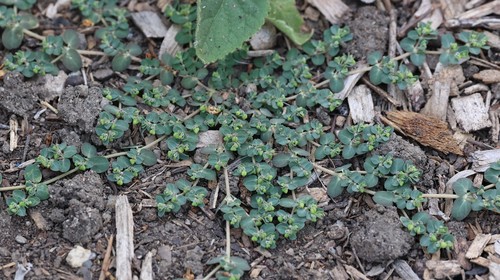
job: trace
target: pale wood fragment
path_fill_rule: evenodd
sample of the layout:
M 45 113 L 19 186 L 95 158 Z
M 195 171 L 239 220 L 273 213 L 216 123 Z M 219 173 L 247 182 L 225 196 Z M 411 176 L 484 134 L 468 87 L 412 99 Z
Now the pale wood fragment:
M 359 85 L 354 88 L 351 94 L 347 97 L 351 115 L 352 119 L 355 124 L 361 122 L 372 123 L 375 116 L 373 101 L 370 89 L 365 85 Z
M 40 230 L 45 231 L 49 230 L 48 222 L 47 221 L 42 215 L 39 210 L 33 210 L 29 211 L 30 218 L 32 218 L 35 223 L 36 227 Z
M 483 257 L 477 257 L 479 258 L 475 258 L 470 260 L 471 262 L 479 265 L 485 267 L 489 267 L 489 266 L 491 263 L 491 261 Z
M 445 18 L 447 20 L 455 18 L 463 12 L 465 3 L 467 3 L 467 0 L 440 0 L 439 2 Z
M 477 93 L 472 95 L 461 97 L 454 98 L 450 101 L 455 114 L 456 119 L 458 123 L 466 132 L 475 131 L 479 130 L 484 128 L 491 127 L 491 122 L 489 118 L 488 110 L 483 101 L 481 94 Z
M 470 155 L 470 156 L 472 160 L 472 169 L 477 172 L 483 172 L 487 169 L 488 169 L 491 164 L 500 160 L 500 149 L 495 149 L 491 150 L 488 150 L 476 151 Z
M 362 73 L 358 73 L 347 76 L 347 77 L 344 81 L 344 88 L 343 90 L 339 92 L 334 94 L 334 98 L 337 99 L 344 100 L 351 92 L 354 87 L 358 82 L 364 74 L 364 72 Z M 357 64 L 357 68 L 363 68 L 367 66 L 362 64 Z
M 342 265 L 336 265 L 332 270 L 332 275 L 336 278 L 334 279 L 341 280 L 349 280 L 350 278 L 349 276 Z
M 348 265 L 344 265 L 344 267 L 347 273 L 354 279 L 370 280 L 364 274 L 352 266 Z
M 490 108 L 489 115 L 491 123 L 492 121 L 492 126 L 490 132 L 490 139 L 493 141 L 491 142 L 497 143 L 499 142 L 500 128 L 500 111 L 497 107 L 497 109 Z
M 159 51 L 159 55 L 160 59 L 161 57 L 164 53 L 167 53 L 171 55 L 171 56 L 175 56 L 177 52 L 181 50 L 182 48 L 177 42 L 175 39 L 176 35 L 180 32 L 181 28 L 179 25 L 174 24 L 170 26 L 166 32 Z
M 484 84 L 479 83 L 471 86 L 467 87 L 464 89 L 463 90 L 463 94 L 468 95 L 475 93 L 482 92 L 487 92 L 489 89 L 489 87 Z
M 435 29 L 436 30 L 441 26 L 444 21 L 444 19 L 443 14 L 441 10 L 436 8 L 432 10 L 431 14 L 424 18 L 424 19 L 421 21 L 426 23 L 429 22 L 431 23 L 431 28 Z
M 484 3 L 485 2 L 487 1 L 485 0 L 471 0 L 470 2 L 465 5 L 465 9 L 468 10 L 475 8 L 480 5 Z
M 446 154 L 451 152 L 459 155 L 463 155 L 463 152 L 454 138 L 446 123 L 436 118 L 417 113 L 405 111 L 392 111 L 387 113 L 387 119 L 382 118 L 385 122 L 399 130 L 423 145 L 431 147 Z
M 490 2 L 473 9 L 461 14 L 458 18 L 459 19 L 481 18 L 482 17 L 493 13 L 496 14 L 500 14 L 500 0 L 497 0 Z
M 419 80 L 418 80 L 406 90 L 404 91 L 414 111 L 420 111 L 420 110 L 425 103 L 425 95 L 424 90 Z
M 500 49 L 500 36 L 497 35 L 491 32 L 484 30 L 482 32 L 488 39 L 487 44 L 491 47 L 498 49 Z
M 402 279 L 411 280 L 421 280 L 418 276 L 412 269 L 408 264 L 406 261 L 399 259 L 395 261 L 394 260 L 393 266 L 395 270 L 395 271 Z
M 435 81 L 433 85 L 433 92 L 431 96 L 422 110 L 421 113 L 444 121 L 446 118 L 448 102 L 448 99 L 450 95 L 450 81 L 445 81 L 443 82 L 439 81 Z
M 144 259 L 141 267 L 140 280 L 153 280 L 152 260 L 152 256 L 153 256 L 151 251 L 149 251 L 146 255 Z
M 117 198 L 115 207 L 116 221 L 116 227 L 117 231 L 116 236 L 116 278 L 122 280 L 132 280 L 132 260 L 134 256 L 133 233 L 133 215 L 128 200 L 127 196 L 121 195 Z
M 132 13 L 131 15 L 132 19 L 137 27 L 141 30 L 146 37 L 151 38 L 163 38 L 167 32 L 167 28 L 166 27 L 159 16 L 156 12 L 146 11 L 140 11 L 142 12 Z
M 9 149 L 11 152 L 15 150 L 17 148 L 18 138 L 17 129 L 18 131 L 18 122 L 15 116 L 13 115 L 12 115 L 9 121 Z
M 349 11 L 349 7 L 345 3 L 340 0 L 306 0 L 308 2 L 319 10 L 331 24 L 338 24 L 344 15 L 345 13 Z
M 426 268 L 428 269 L 428 273 L 429 279 L 440 279 L 452 277 L 458 275 L 462 272 L 462 268 L 461 268 L 459 263 L 455 260 L 444 261 L 440 260 L 430 260 L 426 262 Z
M 475 237 L 466 254 L 466 258 L 473 259 L 479 257 L 488 243 L 491 239 L 491 234 L 480 234 Z
M 493 262 L 488 266 L 490 275 L 488 279 L 489 280 L 496 280 L 500 279 L 500 263 L 495 263 Z
M 500 82 L 500 70 L 490 69 L 485 69 L 487 70 L 483 70 L 473 75 L 473 78 L 477 79 L 485 83 L 486 84 L 491 84 Z

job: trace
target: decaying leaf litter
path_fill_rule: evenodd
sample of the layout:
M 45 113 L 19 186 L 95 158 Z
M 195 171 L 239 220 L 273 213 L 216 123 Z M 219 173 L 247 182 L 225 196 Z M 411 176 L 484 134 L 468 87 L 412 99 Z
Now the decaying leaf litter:
M 392 153 L 396 156 L 411 160 L 425 172 L 420 186 L 430 193 L 450 193 L 451 181 L 470 175 L 479 186 L 486 166 L 498 161 L 498 116 L 496 112 L 500 79 L 498 63 L 498 25 L 495 18 L 499 5 L 498 1 L 475 1 L 459 3 L 420 1 L 404 1 L 387 5 L 389 1 L 377 1 L 370 5 L 337 1 L 311 1 L 300 6 L 307 26 L 320 30 L 330 23 L 347 24 L 355 36 L 350 52 L 361 58 L 377 48 L 394 56 L 399 55 L 396 41 L 419 22 L 431 19 L 434 27 L 449 30 L 477 29 L 488 35 L 491 49 L 459 66 L 442 68 L 431 55 L 422 67 L 420 79 L 412 88 L 402 91 L 390 86 L 383 88 L 375 86 L 359 75 L 350 79 L 345 90 L 338 95 L 346 99 L 350 114 L 333 113 L 330 117 L 336 131 L 353 122 L 379 122 L 393 126 L 403 138 L 397 136 L 379 149 L 379 153 Z M 145 174 L 127 188 L 117 186 L 90 172 L 57 182 L 49 202 L 30 210 L 29 219 L 10 216 L 2 210 L 0 222 L 4 229 L 0 240 L 9 240 L 1 247 L 2 273 L 7 279 L 12 278 L 18 265 L 33 266 L 26 279 L 63 279 L 79 277 L 90 279 L 104 278 L 128 270 L 146 280 L 150 272 L 154 279 L 193 278 L 211 271 L 206 261 L 225 249 L 224 222 L 212 213 L 190 208 L 165 218 L 158 219 L 153 199 L 156 188 L 167 180 L 184 176 L 187 162 L 163 162 L 147 169 Z M 281 240 L 276 249 L 262 250 L 238 229 L 232 229 L 231 247 L 235 254 L 248 260 L 251 268 L 246 277 L 258 279 L 290 278 L 305 279 L 416 279 L 420 278 L 431 279 L 460 275 L 498 278 L 499 250 L 498 214 L 486 212 L 471 217 L 462 222 L 450 221 L 447 225 L 456 237 L 455 249 L 447 254 L 426 255 L 402 227 L 394 209 L 377 206 L 369 196 L 344 196 L 330 200 L 319 187 L 310 188 L 322 202 L 327 215 L 316 224 L 307 225 L 295 241 Z M 100 99 L 100 93 L 83 91 L 78 85 L 85 83 L 86 75 L 60 73 L 51 87 L 42 79 L 29 80 L 10 74 L 4 76 L 1 122 L 8 129 L 2 130 L 2 169 L 4 184 L 17 185 L 23 180 L 16 163 L 36 158 L 43 145 L 63 142 L 76 144 L 90 141 Z M 137 26 L 136 35 L 155 38 L 155 31 L 165 35 L 165 39 L 149 39 L 149 46 L 154 51 L 173 52 L 181 48 L 174 43 L 175 27 L 160 23 L 141 27 L 141 19 L 159 16 L 158 7 L 130 2 L 128 7 Z M 119 83 L 126 73 L 113 73 L 105 60 L 99 69 L 89 68 L 87 74 L 92 74 L 97 82 L 96 92 L 101 83 Z M 441 201 L 428 201 L 429 213 L 446 221 L 450 216 L 451 204 Z M 32 118 L 43 107 L 35 101 L 46 95 L 61 96 L 40 118 Z M 77 245 L 83 245 L 87 263 L 75 263 L 67 258 Z M 40 2 L 40 16 L 46 16 L 53 8 Z M 66 7 L 60 3 L 59 12 L 63 18 L 72 18 Z M 151 26 L 165 26 L 165 30 L 150 31 Z M 128 202 L 116 196 L 127 193 Z M 96 42 L 88 38 L 88 50 Z M 286 43 L 284 38 L 278 36 L 278 42 Z M 113 245 L 118 254 L 109 251 Z

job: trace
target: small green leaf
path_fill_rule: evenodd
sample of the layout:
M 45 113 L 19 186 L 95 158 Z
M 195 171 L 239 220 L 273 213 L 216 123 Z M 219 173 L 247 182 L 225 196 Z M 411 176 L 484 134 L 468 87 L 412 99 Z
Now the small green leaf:
M 96 155 L 97 154 L 97 150 L 96 147 L 95 147 L 89 143 L 86 142 L 82 144 L 81 148 L 81 152 L 85 157 L 90 158 Z
M 298 205 L 296 201 L 292 199 L 286 198 L 281 198 L 279 202 L 279 205 L 286 208 L 292 208 L 297 206 Z
M 452 34 L 451 33 L 447 33 L 441 36 L 441 41 L 442 47 L 447 49 L 450 48 L 451 44 L 455 42 L 455 40 Z
M 375 85 L 379 85 L 381 84 L 383 80 L 382 78 L 385 74 L 386 75 L 378 66 L 373 66 L 370 71 L 369 74 L 370 81 Z
M 327 192 L 330 197 L 334 198 L 342 194 L 343 191 L 345 187 L 345 185 L 343 184 L 343 180 L 339 177 L 341 176 L 332 176 L 332 177 L 328 185 L 327 186 Z
M 101 156 L 94 156 L 89 159 L 89 164 L 91 165 L 91 169 L 97 173 L 102 173 L 106 171 L 109 167 L 109 163 L 107 159 L 105 157 Z
M 455 193 L 456 194 L 459 196 L 463 196 L 470 191 L 473 187 L 472 181 L 470 179 L 464 178 L 459 178 L 454 184 L 453 182 L 453 186 L 452 186 Z
M 272 160 L 273 166 L 277 167 L 278 168 L 282 168 L 288 165 L 291 159 L 291 155 L 288 153 L 280 153 L 276 155 L 275 155 Z
M 69 48 L 65 48 L 61 60 L 64 66 L 69 70 L 73 72 L 79 71 L 80 70 L 82 66 L 82 62 L 81 58 L 79 54 L 75 49 Z
M 274 24 L 277 28 L 290 38 L 294 43 L 298 45 L 302 45 L 310 39 L 313 34 L 311 31 L 309 34 L 301 32 L 301 28 L 303 24 L 303 20 L 298 10 L 297 9 L 295 0 L 270 0 L 270 6 L 269 15 L 267 16 L 267 20 Z
M 243 42 L 249 38 L 264 24 L 269 8 L 269 0 L 255 0 L 251 1 L 241 0 L 197 0 L 197 23 L 195 35 L 196 39 L 195 43 L 196 53 L 199 58 L 205 63 L 210 63 L 222 58 L 241 46 Z
M 377 51 L 370 53 L 367 58 L 367 62 L 371 65 L 374 65 L 378 63 L 382 57 L 382 53 L 380 51 Z
M 16 49 L 21 45 L 24 36 L 22 28 L 23 27 L 17 26 L 13 27 L 7 27 L 2 34 L 2 42 L 5 48 L 9 50 Z
M 346 145 L 345 145 L 342 152 L 342 157 L 345 159 L 350 159 L 354 157 L 356 153 L 356 149 L 350 144 Z
M 140 156 L 143 160 L 142 164 L 146 166 L 152 166 L 156 164 L 157 163 L 157 159 L 156 156 L 153 151 L 152 151 L 148 149 L 142 149 L 140 152 Z
M 63 32 L 61 36 L 63 40 L 67 45 L 68 47 L 72 49 L 76 49 L 79 47 L 80 43 L 80 41 L 78 33 L 76 31 L 69 29 Z
M 410 59 L 412 63 L 416 66 L 420 66 L 424 63 L 426 58 L 425 54 L 416 53 L 412 53 L 410 56 Z
M 131 63 L 131 57 L 129 53 L 127 52 L 122 52 L 120 53 L 119 53 L 115 56 L 114 57 L 112 61 L 112 68 L 114 71 L 121 72 L 126 70 Z
M 377 191 L 373 197 L 373 200 L 378 204 L 385 206 L 392 206 L 393 203 L 395 198 L 393 192 L 385 191 Z
M 454 201 L 452 209 L 451 216 L 457 220 L 460 221 L 464 219 L 468 216 L 472 209 L 472 207 L 471 202 L 467 201 L 465 198 L 461 197 Z
M 37 183 L 41 182 L 42 178 L 42 174 L 37 164 L 30 164 L 32 165 L 28 165 L 25 169 L 24 176 L 26 181 L 29 181 L 33 183 Z

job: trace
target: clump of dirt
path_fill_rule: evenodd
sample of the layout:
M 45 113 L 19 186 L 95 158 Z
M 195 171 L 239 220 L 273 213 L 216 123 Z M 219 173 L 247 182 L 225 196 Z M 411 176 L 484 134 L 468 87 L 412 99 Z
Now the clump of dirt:
M 41 80 L 25 81 L 21 73 L 17 72 L 8 72 L 3 79 L 3 85 L 0 89 L 0 107 L 3 107 L 7 111 L 22 116 L 26 115 L 30 111 L 36 108 L 38 105 L 39 99 L 37 90 L 44 87 L 41 83 L 37 84 L 36 82 Z
M 73 87 L 67 87 L 64 93 L 61 97 L 58 105 L 59 115 L 69 124 L 86 133 L 91 133 L 94 129 L 95 122 L 101 110 L 102 90 L 100 87 L 88 87 L 84 85 Z
M 51 211 L 46 213 L 48 220 L 54 223 L 55 227 L 62 228 L 62 234 L 64 238 L 74 244 L 85 244 L 91 241 L 96 233 L 102 229 L 105 218 L 101 213 L 105 210 L 107 201 L 105 196 L 102 179 L 95 173 L 90 171 L 83 174 L 80 174 L 71 179 L 59 181 L 48 187 L 52 198 L 49 201 Z
M 384 53 L 387 48 L 388 40 L 388 34 L 389 18 L 385 14 L 381 12 L 374 6 L 366 6 L 358 8 L 353 17 L 347 21 L 346 26 L 349 26 L 354 39 L 346 44 L 346 52 L 352 54 L 357 59 L 366 58 L 368 54 L 377 51 Z
M 380 213 L 375 210 L 370 210 L 359 218 L 359 224 L 356 231 L 351 235 L 351 245 L 356 252 L 359 258 L 369 262 L 379 263 L 399 258 L 405 256 L 410 250 L 414 242 L 414 238 L 407 232 L 402 229 L 397 212 L 394 208 L 388 208 L 380 207 L 378 211 L 385 211 Z

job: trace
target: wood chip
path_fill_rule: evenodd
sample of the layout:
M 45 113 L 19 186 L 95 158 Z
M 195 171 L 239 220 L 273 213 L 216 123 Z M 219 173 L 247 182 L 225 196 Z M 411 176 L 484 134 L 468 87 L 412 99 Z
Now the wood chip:
M 140 280 L 153 280 L 152 260 L 152 256 L 153 256 L 151 251 L 149 251 L 146 255 L 143 262 L 141 267 Z
M 12 115 L 9 121 L 9 144 L 9 148 L 10 152 L 14 151 L 17 147 L 18 140 L 18 136 L 17 132 L 18 128 L 18 122 L 15 116 L 13 115 Z
M 135 24 L 143 33 L 146 37 L 151 38 L 163 38 L 168 31 L 166 27 L 162 21 L 160 17 L 156 12 L 146 11 L 140 11 L 142 12 L 132 13 L 131 15 L 133 20 Z
M 344 265 L 344 267 L 347 273 L 354 279 L 369 280 L 366 276 L 355 268 L 349 265 Z
M 484 267 L 489 267 L 489 266 L 491 263 L 491 261 L 483 257 L 479 257 L 477 258 L 469 260 L 471 261 L 471 262 Z
M 435 81 L 433 85 L 433 91 L 432 95 L 421 112 L 421 113 L 431 117 L 434 117 L 443 121 L 446 119 L 447 109 L 448 103 L 448 99 L 450 95 L 450 88 L 451 84 L 450 81 L 445 81 L 443 82 L 439 81 Z
M 447 279 L 454 276 L 461 274 L 462 270 L 459 263 L 455 260 L 445 261 L 434 260 L 430 260 L 426 262 L 426 267 L 427 269 L 425 274 L 424 272 L 424 279 Z
M 476 93 L 485 92 L 486 92 L 490 89 L 489 88 L 487 85 L 483 84 L 477 84 L 470 86 L 463 89 L 463 94 L 468 95 Z
M 41 215 L 40 211 L 35 209 L 35 210 L 28 211 L 31 218 L 32 218 L 35 223 L 36 227 L 40 230 L 44 230 L 43 231 L 49 230 L 49 228 L 47 220 Z
M 479 130 L 484 128 L 491 127 L 492 123 L 489 119 L 488 109 L 486 107 L 483 101 L 481 94 L 477 93 L 472 95 L 462 97 L 454 98 L 450 101 L 455 114 L 456 119 L 459 124 L 466 132 L 475 131 Z
M 422 145 L 431 147 L 446 154 L 451 153 L 459 155 L 463 155 L 463 152 L 454 138 L 446 123 L 438 119 L 417 113 L 405 111 L 392 111 L 387 113 L 387 123 L 393 126 L 408 136 L 414 139 Z
M 134 257 L 134 247 L 133 243 L 134 227 L 132 211 L 127 196 L 121 195 L 117 198 L 115 207 L 116 219 L 116 230 L 117 228 L 116 237 L 116 275 L 117 279 L 132 280 L 132 261 Z
M 175 38 L 179 31 L 180 33 L 181 27 L 178 25 L 174 24 L 169 27 L 169 28 L 165 34 L 165 36 L 160 47 L 159 54 L 160 59 L 164 53 L 167 53 L 173 56 L 175 56 L 177 52 L 181 50 L 183 48 L 176 42 Z
M 488 38 L 487 44 L 492 47 L 498 49 L 500 49 L 500 36 L 497 35 L 491 32 L 485 30 L 481 32 Z
M 396 272 L 402 279 L 409 280 L 421 280 L 418 276 L 412 269 L 408 264 L 406 261 L 399 259 L 395 261 L 394 261 L 393 265 Z
M 349 280 L 350 278 L 349 276 L 342 265 L 336 265 L 332 270 L 332 274 L 335 278 L 333 279 L 340 280 Z
M 495 14 L 500 14 L 500 0 L 496 0 L 494 1 L 493 1 L 466 12 L 462 14 L 458 17 L 460 20 L 474 18 L 480 18 L 487 15 L 494 13 Z
M 439 2 L 445 18 L 447 20 L 455 18 L 459 15 L 464 11 L 464 6 L 467 2 L 469 0 L 440 0 Z
M 473 78 L 477 79 L 485 83 L 486 84 L 491 84 L 500 82 L 500 71 L 498 70 L 491 69 L 481 70 L 480 72 L 473 75 Z
M 347 97 L 351 115 L 354 123 L 356 124 L 361 122 L 372 123 L 375 116 L 374 108 L 371 90 L 365 85 L 359 85 L 354 88 L 351 94 Z
M 345 14 L 345 13 L 349 11 L 349 7 L 340 0 L 306 0 L 308 2 L 319 10 L 331 24 L 338 24 L 342 18 Z
M 488 243 L 491 239 L 491 234 L 480 234 L 475 237 L 475 238 L 468 250 L 465 256 L 469 259 L 471 259 L 479 257 Z
M 500 149 L 492 149 L 494 150 L 475 151 L 475 152 L 471 154 L 472 162 L 472 169 L 477 172 L 483 172 L 487 169 L 488 169 L 491 164 L 500 160 Z

